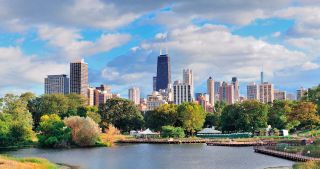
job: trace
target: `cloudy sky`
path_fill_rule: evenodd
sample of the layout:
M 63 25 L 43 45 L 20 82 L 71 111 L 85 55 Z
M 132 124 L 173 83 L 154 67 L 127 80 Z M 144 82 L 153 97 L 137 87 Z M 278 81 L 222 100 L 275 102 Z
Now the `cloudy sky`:
M 274 83 L 276 88 L 294 93 L 297 88 L 316 86 L 320 81 L 320 3 L 313 0 L 270 0 L 266 1 L 248 0 L 202 0 L 194 1 L 190 0 L 160 1 L 130 0 L 36 0 L 25 1 L 21 0 L 0 0 L 0 95 L 10 92 L 17 93 L 28 91 L 32 91 L 38 94 L 43 94 L 43 82 L 46 75 L 51 74 L 69 74 L 69 62 L 83 58 L 89 65 L 89 80 L 92 87 L 101 83 L 111 85 L 114 92 L 120 93 L 126 97 L 128 87 L 135 86 L 141 87 L 143 96 L 152 91 L 152 78 L 156 73 L 156 59 L 159 54 L 159 49 L 167 46 L 172 62 L 172 72 L 173 80 L 181 79 L 182 69 L 187 68 L 193 69 L 196 88 L 195 92 L 205 92 L 206 79 L 211 76 L 220 81 L 230 81 L 232 76 L 237 76 L 241 83 L 241 92 L 244 96 L 246 83 L 259 80 L 260 72 L 263 66 L 265 74 L 265 80 Z

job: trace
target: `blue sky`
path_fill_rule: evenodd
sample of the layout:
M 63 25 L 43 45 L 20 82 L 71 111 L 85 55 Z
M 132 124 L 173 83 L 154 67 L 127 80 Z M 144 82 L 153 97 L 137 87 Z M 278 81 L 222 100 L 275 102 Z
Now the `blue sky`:
M 160 48 L 167 47 L 172 60 L 172 73 L 173 80 L 181 79 L 183 68 L 190 68 L 194 70 L 195 92 L 206 92 L 205 83 L 208 76 L 213 76 L 215 80 L 230 82 L 233 76 L 239 77 L 241 87 L 241 94 L 246 95 L 246 84 L 253 81 L 259 82 L 260 71 L 263 65 L 266 80 L 274 84 L 277 89 L 284 90 L 291 94 L 301 87 L 308 88 L 319 84 L 319 74 L 320 16 L 320 5 L 314 1 L 282 0 L 273 0 L 259 3 L 249 0 L 240 2 L 235 0 L 223 1 L 202 0 L 197 2 L 179 0 L 175 1 L 147 2 L 139 0 L 134 1 L 96 0 L 84 0 L 64 2 L 44 0 L 33 0 L 27 3 L 16 0 L 10 1 L 0 1 L 0 68 L 0 95 L 7 93 L 18 93 L 28 91 L 43 95 L 43 80 L 47 74 L 68 74 L 68 65 L 70 61 L 84 58 L 89 65 L 90 83 L 93 86 L 104 83 L 112 86 L 113 91 L 126 97 L 128 88 L 134 86 L 141 87 L 143 96 L 150 93 L 152 89 L 152 78 L 156 73 L 156 60 Z

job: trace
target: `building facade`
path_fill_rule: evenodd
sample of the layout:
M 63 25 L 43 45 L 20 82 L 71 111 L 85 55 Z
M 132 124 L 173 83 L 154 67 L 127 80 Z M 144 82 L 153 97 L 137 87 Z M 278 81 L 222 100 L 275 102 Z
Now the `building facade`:
M 234 99 L 234 88 L 232 84 L 228 84 L 227 82 L 223 82 L 221 87 L 220 88 L 219 100 L 222 101 L 226 102 L 228 104 L 233 104 L 235 102 Z
M 213 106 L 214 106 L 215 100 L 215 83 L 212 77 L 209 77 L 207 81 L 207 92 L 209 96 L 209 104 Z
M 69 92 L 69 78 L 64 74 L 60 75 L 48 75 L 46 79 L 45 77 L 44 90 L 45 88 L 45 94 L 68 94 Z
M 153 91 L 152 94 L 147 96 L 147 111 L 151 111 L 164 104 L 168 104 L 167 103 L 163 98 L 163 97 L 159 92 L 155 91 Z
M 301 88 L 297 90 L 297 100 L 301 100 L 303 96 L 307 93 L 308 90 L 303 88 L 302 86 Z
M 248 84 L 247 87 L 247 99 L 250 100 L 260 100 L 259 91 L 259 85 L 253 82 L 253 83 Z
M 180 81 L 175 81 L 173 85 L 173 102 L 178 105 L 184 102 L 192 102 L 194 100 L 193 95 L 193 86 L 189 84 L 178 82 Z
M 70 93 L 74 93 L 83 95 L 83 96 L 87 97 L 87 91 L 89 87 L 88 82 L 88 64 L 84 62 L 83 58 L 82 60 L 78 62 L 74 62 L 70 63 Z
M 279 100 L 283 101 L 287 99 L 286 96 L 287 98 L 286 91 L 274 90 L 274 100 Z
M 232 84 L 234 88 L 234 101 L 237 102 L 239 101 L 240 95 L 240 91 L 239 82 L 237 78 L 238 77 L 232 77 Z
M 259 85 L 260 102 L 265 103 L 272 103 L 274 99 L 274 89 L 273 84 L 267 82 L 263 82 L 265 83 Z
M 157 64 L 157 68 L 156 85 L 156 91 L 158 91 L 162 89 L 167 89 L 169 83 L 170 85 L 171 81 L 171 69 L 170 58 L 168 54 L 167 54 L 162 55 L 161 53 L 159 57 L 158 55 Z
M 133 101 L 135 105 L 139 105 L 140 103 L 140 89 L 136 87 L 133 87 L 129 89 L 128 92 L 128 96 L 129 100 Z

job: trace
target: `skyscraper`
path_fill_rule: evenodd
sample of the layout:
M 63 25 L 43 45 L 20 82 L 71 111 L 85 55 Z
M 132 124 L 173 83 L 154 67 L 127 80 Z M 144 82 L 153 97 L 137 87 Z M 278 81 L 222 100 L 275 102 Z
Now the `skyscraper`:
M 253 82 L 253 83 L 248 84 L 247 87 L 247 99 L 250 100 L 258 100 L 260 99 L 259 92 L 259 85 L 257 85 L 257 84 Z
M 161 52 L 159 57 L 158 55 L 157 64 L 156 89 L 156 91 L 159 91 L 161 89 L 167 89 L 169 83 L 171 83 L 171 69 L 170 58 L 168 54 L 161 54 Z
M 222 85 L 221 81 L 215 81 L 214 84 L 214 91 L 215 95 L 218 95 L 219 94 L 220 86 Z
M 265 72 L 261 71 L 260 76 L 261 82 L 259 83 L 263 84 L 264 82 L 264 73 Z
M 307 93 L 308 90 L 303 88 L 302 86 L 301 88 L 297 90 L 297 100 L 301 100 L 303 96 Z
M 180 81 L 175 81 L 173 85 L 173 97 L 174 104 L 176 104 L 178 105 L 184 102 L 190 102 L 194 101 L 193 94 L 192 85 L 184 83 L 178 82 Z
M 157 77 L 155 75 L 153 78 L 153 91 L 156 91 L 157 79 Z
M 221 87 L 220 88 L 220 96 L 219 94 L 220 101 L 223 101 L 227 103 L 228 104 L 233 104 L 234 102 L 234 86 L 231 84 L 226 83 L 228 82 L 223 82 Z
M 239 87 L 239 83 L 237 77 L 232 77 L 232 84 L 234 88 L 234 100 L 235 102 L 239 101 L 240 95 Z
M 83 58 L 82 60 L 78 62 L 74 62 L 70 63 L 70 93 L 75 93 L 80 94 L 87 97 L 87 91 L 89 86 L 88 83 L 88 64 L 84 62 Z
M 260 102 L 265 103 L 269 103 L 273 102 L 274 98 L 274 89 L 273 84 L 267 82 L 263 82 L 265 83 L 259 85 L 259 86 Z
M 193 73 L 191 69 L 184 69 L 183 72 L 183 83 L 192 85 L 193 87 Z
M 140 104 L 140 89 L 136 87 L 133 87 L 128 90 L 128 94 L 129 100 L 133 101 L 135 105 L 136 103 L 136 105 Z
M 207 79 L 207 92 L 209 96 L 209 104 L 213 106 L 214 106 L 214 99 L 215 95 L 214 86 L 214 81 L 212 77 L 209 77 L 208 81 Z
M 46 79 L 45 77 L 45 84 L 44 86 L 45 90 L 45 94 L 68 94 L 69 92 L 69 78 L 64 74 L 60 75 L 48 75 Z

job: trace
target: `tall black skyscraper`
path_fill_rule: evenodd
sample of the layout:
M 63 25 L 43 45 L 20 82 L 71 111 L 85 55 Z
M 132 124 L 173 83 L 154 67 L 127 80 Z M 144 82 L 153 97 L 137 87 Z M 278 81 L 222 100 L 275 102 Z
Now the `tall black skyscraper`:
M 169 83 L 171 83 L 171 69 L 170 58 L 168 54 L 161 54 L 160 52 L 160 56 L 158 56 L 157 64 L 157 68 L 156 85 L 156 90 L 159 91 L 161 89 L 167 89 Z

